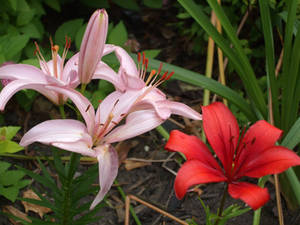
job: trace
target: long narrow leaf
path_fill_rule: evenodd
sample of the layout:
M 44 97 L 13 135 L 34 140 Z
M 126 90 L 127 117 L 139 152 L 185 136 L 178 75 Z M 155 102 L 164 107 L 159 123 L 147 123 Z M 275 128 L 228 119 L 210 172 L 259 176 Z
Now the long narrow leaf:
M 228 18 L 216 0 L 208 0 L 208 2 L 216 14 L 230 40 L 235 48 L 236 52 L 235 60 L 237 60 L 241 66 L 241 70 L 237 70 L 238 73 L 244 84 L 244 86 L 250 98 L 255 104 L 265 119 L 267 115 L 267 111 L 266 104 L 264 100 L 264 96 L 260 87 L 259 86 L 253 70 L 247 57 L 241 45 L 239 40 L 236 35 L 236 32 L 233 28 Z M 203 11 L 191 0 L 178 0 L 186 9 L 193 17 L 206 31 L 214 40 L 224 52 L 226 54 L 227 54 L 215 37 L 215 33 L 210 33 L 207 29 L 207 24 L 212 29 L 216 30 L 209 22 L 208 18 L 204 14 L 199 12 Z M 229 57 L 232 62 L 233 59 Z
M 272 103 L 272 108 L 274 119 L 275 125 L 280 128 L 280 119 L 278 97 L 278 86 L 276 81 L 275 70 L 274 42 L 273 37 L 271 18 L 268 3 L 268 1 L 263 0 L 259 0 L 260 9 L 260 13 L 263 30 L 265 43 L 266 61 L 266 69 L 268 81 L 268 88 L 271 89 Z
M 183 81 L 187 83 L 199 86 L 207 89 L 226 99 L 237 106 L 247 117 L 250 120 L 254 121 L 258 118 L 254 115 L 256 115 L 252 109 L 251 105 L 239 94 L 226 86 L 225 86 L 214 80 L 192 71 L 176 66 L 167 63 L 163 63 L 163 71 L 175 71 L 173 78 Z M 159 68 L 161 61 L 153 59 L 149 59 L 149 68 Z

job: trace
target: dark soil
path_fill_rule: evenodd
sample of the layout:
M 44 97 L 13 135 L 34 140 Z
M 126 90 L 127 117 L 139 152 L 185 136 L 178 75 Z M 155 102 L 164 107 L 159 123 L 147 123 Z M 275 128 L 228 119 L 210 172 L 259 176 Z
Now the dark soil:
M 181 202 L 174 196 L 173 184 L 175 176 L 163 167 L 163 162 L 151 162 L 150 164 L 128 171 L 123 163 L 120 167 L 117 179 L 119 184 L 127 194 L 132 194 L 167 211 L 182 220 L 193 218 L 199 224 L 205 224 L 205 214 L 198 197 L 199 197 L 216 213 L 224 188 L 224 183 L 209 184 L 200 186 L 199 190 L 203 193 L 189 192 Z M 129 30 L 130 38 L 140 46 L 134 50 L 139 51 L 146 49 L 161 49 L 162 51 L 159 56 L 161 60 L 203 73 L 204 69 L 205 56 L 197 55 L 191 51 L 193 43 L 184 37 L 179 35 L 179 31 L 169 24 L 177 22 L 176 15 L 177 9 L 170 4 L 158 10 L 146 9 L 139 13 L 126 12 L 115 6 L 109 11 L 111 20 L 123 19 Z M 58 117 L 58 112 L 44 97 L 38 97 L 34 103 L 33 110 L 29 114 L 19 107 L 15 100 L 10 101 L 5 112 L 5 121 L 7 125 L 20 125 L 27 130 L 31 127 L 50 118 L 49 111 L 52 118 Z M 142 159 L 148 163 L 152 160 L 167 160 L 171 153 L 164 150 L 165 141 L 156 130 L 132 139 L 138 143 L 128 154 L 128 158 L 135 158 Z M 109 206 L 100 210 L 99 215 L 104 217 L 96 224 L 115 225 L 124 223 L 124 203 L 117 189 L 114 185 L 108 195 L 107 202 Z M 202 93 L 202 89 L 188 89 L 179 82 L 173 80 L 163 89 L 174 99 L 183 101 L 199 110 Z M 147 207 L 133 202 L 134 208 L 143 225 L 168 224 L 179 224 Z M 267 186 L 270 192 L 271 198 L 262 211 L 261 224 L 266 225 L 278 224 L 277 212 L 273 185 L 268 181 Z M 300 219 L 297 212 L 289 211 L 283 201 L 285 224 L 300 225 Z M 252 224 L 253 216 L 253 210 L 243 215 L 232 219 L 227 224 L 246 225 Z M 28 154 L 49 154 L 49 147 L 41 145 L 32 145 Z M 178 156 L 174 154 L 166 164 L 170 170 L 178 171 L 179 167 L 175 160 Z M 244 205 L 242 201 L 234 200 L 228 197 L 225 207 L 234 204 Z M 182 129 L 168 120 L 163 126 L 167 129 Z M 31 168 L 36 166 L 31 162 L 22 162 L 23 166 Z M 188 124 L 180 118 L 173 117 L 184 125 Z M 11 224 L 1 217 L 0 224 Z M 189 127 L 185 131 L 191 133 L 196 129 Z M 198 130 L 200 126 L 196 123 L 191 125 Z M 9 160 L 16 163 L 21 163 L 10 158 Z M 131 224 L 135 224 L 131 216 Z

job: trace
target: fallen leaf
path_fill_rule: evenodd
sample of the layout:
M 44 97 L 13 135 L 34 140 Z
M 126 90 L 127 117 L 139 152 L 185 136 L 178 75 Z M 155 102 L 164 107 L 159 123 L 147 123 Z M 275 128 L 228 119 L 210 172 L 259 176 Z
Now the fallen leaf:
M 124 161 L 125 167 L 125 169 L 128 171 L 138 168 L 146 166 L 151 165 L 151 162 L 145 162 L 130 160 L 126 160 Z
M 138 142 L 136 141 L 122 141 L 124 142 L 120 142 L 116 145 L 115 150 L 117 151 L 119 160 L 119 167 L 120 165 L 127 157 L 129 150 L 135 147 L 136 145 L 137 147 Z
M 27 202 L 23 201 L 21 201 L 25 209 L 25 212 L 31 211 L 36 213 L 39 214 L 40 218 L 43 218 L 43 215 L 48 213 L 51 212 L 51 209 L 46 207 L 41 206 Z M 35 199 L 36 200 L 42 200 L 39 197 L 33 190 L 29 189 L 23 193 L 23 198 Z
M 19 217 L 19 218 L 31 223 L 32 222 L 31 220 L 27 218 L 27 215 L 14 207 L 9 205 L 7 205 L 2 207 L 3 212 L 5 212 L 13 215 L 17 217 Z M 11 218 L 9 218 L 10 222 L 15 225 L 23 224 L 19 221 L 17 221 Z

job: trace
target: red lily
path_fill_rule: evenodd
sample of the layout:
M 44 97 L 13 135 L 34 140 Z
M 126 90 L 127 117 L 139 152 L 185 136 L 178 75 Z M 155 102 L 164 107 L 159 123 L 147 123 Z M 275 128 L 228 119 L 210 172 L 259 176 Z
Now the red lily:
M 235 117 L 231 112 L 224 104 L 216 102 L 208 106 L 202 107 L 203 127 L 208 141 L 222 164 L 223 168 L 219 165 L 217 161 L 211 154 L 209 149 L 201 140 L 194 136 L 190 136 L 176 130 L 172 131 L 169 139 L 165 147 L 167 150 L 181 152 L 186 156 L 187 160 L 180 169 L 176 177 L 174 186 L 176 195 L 179 199 L 183 198 L 189 187 L 200 183 L 221 182 L 227 182 L 229 194 L 234 198 L 242 200 L 255 210 L 264 205 L 269 199 L 268 190 L 251 183 L 238 181 L 241 178 L 245 176 L 257 178 L 270 174 L 280 173 L 292 166 L 300 165 L 300 157 L 292 151 L 284 147 L 275 145 L 276 141 L 281 137 L 282 131 L 263 120 L 257 122 L 250 127 L 245 134 L 243 129 L 240 137 L 239 127 Z

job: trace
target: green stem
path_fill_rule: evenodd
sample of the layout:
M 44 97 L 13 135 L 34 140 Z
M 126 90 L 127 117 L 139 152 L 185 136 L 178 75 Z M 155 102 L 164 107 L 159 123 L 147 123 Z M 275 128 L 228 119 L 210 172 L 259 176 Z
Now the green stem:
M 72 153 L 70 159 L 70 161 L 68 165 L 66 165 L 67 169 L 67 177 L 66 181 L 63 186 L 64 196 L 63 206 L 63 210 L 62 215 L 63 213 L 63 218 L 62 225 L 69 225 L 71 221 L 71 211 L 72 205 L 71 207 L 72 197 L 72 192 L 71 187 L 73 183 L 73 178 L 77 168 L 79 160 L 80 160 L 80 155 L 76 153 Z
M 80 91 L 82 95 L 84 94 L 87 84 L 83 84 L 82 82 L 81 86 L 81 90 Z
M 7 153 L 0 153 L 0 156 L 7 157 L 11 157 L 17 159 L 34 160 L 40 159 L 41 160 L 54 160 L 54 157 L 52 156 L 47 157 L 45 156 L 31 156 L 15 154 Z M 82 157 L 81 156 L 80 161 L 86 162 L 96 162 L 95 158 L 87 157 Z M 70 156 L 65 156 L 61 157 L 61 160 L 66 161 L 70 161 Z
M 64 105 L 59 105 L 59 109 L 62 119 L 66 119 L 64 108 Z
M 227 183 L 224 189 L 223 195 L 221 201 L 219 211 L 218 209 L 217 219 L 214 225 L 217 225 L 220 220 L 220 218 L 222 215 L 225 203 L 226 198 L 227 196 L 227 192 L 228 186 Z
M 156 126 L 156 130 L 167 140 L 168 140 L 170 135 L 169 134 L 165 129 L 165 127 L 164 129 L 161 125 L 157 127 Z
M 132 206 L 130 206 L 130 210 L 129 208 L 131 214 L 135 221 L 137 225 L 142 225 L 142 224 L 136 214 Z M 126 195 L 123 190 L 119 185 L 118 181 L 116 180 L 115 179 L 114 184 L 117 185 L 117 188 L 122 197 L 125 202 L 126 199 Z

